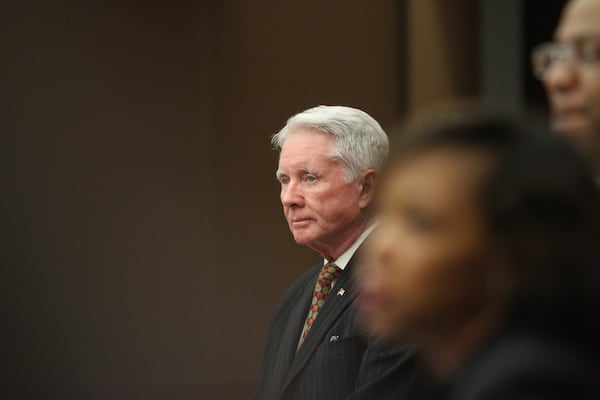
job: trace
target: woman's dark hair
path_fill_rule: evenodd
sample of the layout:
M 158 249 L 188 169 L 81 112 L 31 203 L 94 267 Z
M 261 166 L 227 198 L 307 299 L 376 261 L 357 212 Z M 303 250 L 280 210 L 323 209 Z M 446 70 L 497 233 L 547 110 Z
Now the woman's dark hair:
M 431 118 L 424 124 L 407 127 L 392 145 L 390 160 L 392 165 L 408 156 L 413 156 L 425 151 L 449 148 L 488 154 L 491 164 L 481 183 L 481 212 L 493 245 L 515 283 L 509 300 L 511 320 L 521 326 L 543 330 L 595 348 L 598 341 L 600 313 L 600 197 L 598 187 L 587 164 L 569 143 L 543 128 L 532 126 L 501 115 L 476 111 L 453 110 Z

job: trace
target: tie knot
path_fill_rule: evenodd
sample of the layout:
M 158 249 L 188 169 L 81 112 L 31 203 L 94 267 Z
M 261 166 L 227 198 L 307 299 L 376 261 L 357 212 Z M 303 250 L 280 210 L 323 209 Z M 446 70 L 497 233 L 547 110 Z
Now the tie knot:
M 329 284 L 338 277 L 342 270 L 335 264 L 332 262 L 324 265 L 319 275 L 318 282 Z

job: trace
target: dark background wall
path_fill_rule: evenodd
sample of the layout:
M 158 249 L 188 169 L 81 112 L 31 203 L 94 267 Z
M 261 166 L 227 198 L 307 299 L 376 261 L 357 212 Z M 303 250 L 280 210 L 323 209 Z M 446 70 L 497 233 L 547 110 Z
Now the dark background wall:
M 3 344 L 5 375 L 14 385 L 10 390 L 28 390 L 48 398 L 137 398 L 150 399 L 245 398 L 258 377 L 261 350 L 271 310 L 289 283 L 318 257 L 293 243 L 282 216 L 275 179 L 276 153 L 270 149 L 269 138 L 294 113 L 316 104 L 347 104 L 363 108 L 385 124 L 399 117 L 397 2 L 322 1 L 226 1 L 76 2 L 3 2 L 2 9 L 2 132 L 4 269 L 7 304 Z
M 179 1 L 69 2 L 5 2 L 0 5 L 1 82 L 0 157 L 2 240 L 3 324 L 1 346 L 6 391 L 27 391 L 46 399 L 245 399 L 258 378 L 261 352 L 270 312 L 290 282 L 319 257 L 294 244 L 282 216 L 274 174 L 277 160 L 268 140 L 292 114 L 318 104 L 344 104 L 363 108 L 388 128 L 407 112 L 447 97 L 478 94 L 477 1 L 446 2 L 437 0 L 375 1 L 350 0 L 287 2 L 270 0 L 183 0 Z

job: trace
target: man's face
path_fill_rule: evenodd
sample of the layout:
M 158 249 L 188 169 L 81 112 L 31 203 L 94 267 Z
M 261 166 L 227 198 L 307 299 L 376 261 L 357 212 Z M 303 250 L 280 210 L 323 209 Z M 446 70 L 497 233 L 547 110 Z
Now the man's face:
M 350 183 L 346 182 L 343 168 L 339 161 L 332 159 L 331 155 L 334 139 L 328 135 L 304 129 L 297 129 L 289 134 L 281 150 L 277 175 L 281 188 L 280 197 L 287 222 L 296 242 L 314 249 L 323 255 L 362 228 L 362 209 L 369 203 L 361 195 L 360 179 Z
M 557 63 L 551 67 L 544 77 L 544 83 L 550 102 L 553 126 L 556 132 L 565 136 L 572 140 L 593 158 L 600 156 L 600 62 L 577 59 Z M 600 0 L 574 0 L 568 4 L 564 11 L 555 35 L 557 41 L 563 43 L 569 43 L 592 52 L 600 50 Z

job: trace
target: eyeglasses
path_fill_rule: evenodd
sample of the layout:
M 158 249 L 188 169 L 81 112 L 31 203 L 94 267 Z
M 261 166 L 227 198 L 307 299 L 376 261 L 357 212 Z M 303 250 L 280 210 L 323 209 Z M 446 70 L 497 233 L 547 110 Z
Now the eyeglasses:
M 572 66 L 592 65 L 600 61 L 600 38 L 586 38 L 575 42 L 561 43 L 552 42 L 539 45 L 534 48 L 531 54 L 531 59 L 534 76 L 541 80 L 545 79 L 547 71 L 559 62 L 568 63 Z

